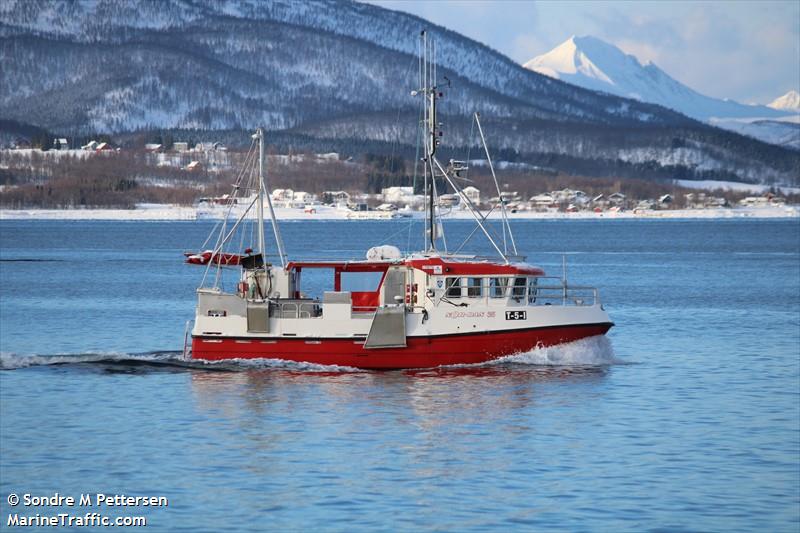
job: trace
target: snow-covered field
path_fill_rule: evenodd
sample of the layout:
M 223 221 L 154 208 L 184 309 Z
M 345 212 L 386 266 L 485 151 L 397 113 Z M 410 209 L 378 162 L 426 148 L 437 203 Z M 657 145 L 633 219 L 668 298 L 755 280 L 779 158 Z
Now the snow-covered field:
M 85 220 L 127 220 L 156 221 L 189 220 L 221 218 L 224 214 L 224 209 L 211 213 L 202 211 L 199 216 L 196 208 L 192 207 L 148 204 L 135 209 L 90 209 L 56 210 L 38 209 L 18 210 L 0 209 L 0 220 L 34 220 L 38 219 Z M 682 219 L 707 218 L 800 218 L 800 206 L 771 206 L 769 207 L 741 207 L 733 208 L 636 211 L 598 213 L 586 211 L 572 213 L 558 212 L 540 212 L 528 211 L 508 214 L 510 219 L 622 219 L 639 218 Z M 308 213 L 301 209 L 276 208 L 276 217 L 281 220 L 345 220 L 349 218 L 345 211 L 331 208 L 313 213 Z M 471 219 L 472 215 L 467 211 L 456 210 L 443 214 L 444 219 Z M 415 218 L 421 218 L 423 213 L 415 212 L 410 214 Z M 491 217 L 500 216 L 496 212 Z

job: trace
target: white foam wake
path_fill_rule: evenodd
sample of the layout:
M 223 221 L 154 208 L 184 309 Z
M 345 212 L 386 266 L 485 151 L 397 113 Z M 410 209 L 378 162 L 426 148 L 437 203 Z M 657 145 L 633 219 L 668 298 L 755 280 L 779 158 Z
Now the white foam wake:
M 280 359 L 262 358 L 234 358 L 215 361 L 210 361 L 195 359 L 190 360 L 193 367 L 200 368 L 241 369 L 269 369 L 286 370 L 304 372 L 362 372 L 363 370 L 354 367 L 335 365 L 325 365 L 307 362 L 298 362 Z
M 507 364 L 543 365 L 556 366 L 601 366 L 619 364 L 624 364 L 624 361 L 616 357 L 610 340 L 604 335 L 601 335 L 582 339 L 569 343 L 545 347 L 537 347 L 530 351 L 503 357 L 486 363 L 490 365 Z
M 188 368 L 216 370 L 272 369 L 287 370 L 303 372 L 359 372 L 360 370 L 352 367 L 333 365 L 325 365 L 276 359 L 242 359 L 238 358 L 215 361 L 208 361 L 196 359 L 184 359 L 180 351 L 166 351 L 136 354 L 120 353 L 55 354 L 51 355 L 31 354 L 0 353 L 0 370 L 11 370 L 39 366 L 79 364 L 86 363 L 137 363 L 180 366 Z
M 38 366 L 69 364 L 115 362 L 126 362 L 161 363 L 180 360 L 180 352 L 152 352 L 143 354 L 109 353 L 65 354 L 42 355 L 37 354 L 0 353 L 0 370 L 10 370 Z

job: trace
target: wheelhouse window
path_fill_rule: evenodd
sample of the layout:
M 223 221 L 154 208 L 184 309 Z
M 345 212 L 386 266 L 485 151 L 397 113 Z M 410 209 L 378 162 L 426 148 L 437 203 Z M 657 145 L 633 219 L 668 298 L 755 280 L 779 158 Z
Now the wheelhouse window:
M 506 294 L 509 283 L 509 278 L 503 277 L 501 278 L 490 278 L 489 286 L 490 294 L 491 298 L 504 298 Z
M 512 295 L 515 299 L 519 300 L 525 298 L 526 292 L 527 278 L 523 277 L 518 277 L 514 279 L 514 285 L 512 291 Z
M 529 277 L 528 280 L 528 302 L 532 304 L 536 302 L 537 295 L 538 277 Z
M 468 297 L 475 298 L 482 297 L 482 278 L 468 278 L 468 282 L 467 291 Z
M 449 298 L 460 298 L 462 294 L 461 293 L 461 278 L 446 278 L 446 296 Z

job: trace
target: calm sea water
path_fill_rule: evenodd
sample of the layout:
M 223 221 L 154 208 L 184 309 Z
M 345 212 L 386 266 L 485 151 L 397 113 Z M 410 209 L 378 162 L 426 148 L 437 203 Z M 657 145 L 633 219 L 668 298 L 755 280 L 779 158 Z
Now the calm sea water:
M 534 263 L 557 275 L 565 253 L 571 282 L 597 285 L 616 326 L 607 337 L 525 354 L 505 362 L 478 367 L 396 372 L 359 372 L 280 364 L 185 366 L 176 359 L 203 269 L 183 265 L 180 251 L 201 245 L 211 223 L 0 221 L 0 507 L 3 529 L 10 511 L 7 495 L 104 493 L 168 497 L 170 507 L 103 509 L 103 514 L 144 515 L 152 531 L 289 530 L 350 530 L 797 531 L 800 526 L 800 224 L 796 221 L 623 221 L 528 221 L 516 223 L 518 245 Z M 384 242 L 409 247 L 408 222 L 328 222 L 284 224 L 284 238 L 293 257 L 359 257 L 367 247 Z M 450 243 L 473 228 L 463 221 L 451 225 Z M 66 509 L 17 507 L 17 513 L 55 514 Z M 416 246 L 419 230 L 414 227 L 410 246 Z

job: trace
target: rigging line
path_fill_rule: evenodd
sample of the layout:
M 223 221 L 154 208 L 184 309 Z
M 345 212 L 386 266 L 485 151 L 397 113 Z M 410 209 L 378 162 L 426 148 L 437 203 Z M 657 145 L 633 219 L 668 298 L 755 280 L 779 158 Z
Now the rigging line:
M 505 248 L 505 240 L 506 230 L 507 228 L 515 256 L 518 254 L 516 246 L 508 219 L 504 201 L 499 186 L 494 168 L 479 118 L 479 114 L 476 112 L 474 116 L 484 149 L 493 179 L 497 188 L 501 206 L 501 211 L 504 224 L 503 228 L 504 246 Z
M 412 183 L 412 197 L 413 197 L 416 184 L 419 154 L 419 129 L 417 126 L 417 138 L 415 142 L 416 151 L 415 156 Z M 407 254 L 410 250 L 411 231 L 415 220 L 411 217 L 408 224 L 408 236 L 406 250 Z M 402 80 L 408 81 L 410 74 L 413 70 L 414 62 L 413 56 Z M 398 142 L 398 138 L 395 138 L 392 144 L 392 152 L 391 164 L 393 170 L 394 164 L 394 153 L 395 147 Z M 399 106 L 397 117 L 395 123 L 399 125 L 401 109 Z M 417 74 L 419 77 L 419 70 L 421 67 L 421 60 L 418 53 L 417 64 L 418 62 L 418 70 Z
M 472 237 L 481 227 L 477 224 L 472 231 L 465 239 L 459 247 L 453 254 L 458 254 L 460 251 L 468 242 Z M 495 208 L 497 206 L 493 206 L 487 213 L 484 217 L 484 221 L 486 220 Z
M 420 152 L 421 142 L 424 142 L 424 136 L 422 124 L 424 119 L 425 102 L 423 101 L 422 106 L 419 107 L 418 118 L 416 129 L 415 152 L 412 186 L 412 195 L 415 194 L 417 181 L 419 177 Z M 411 244 L 410 246 L 412 228 L 415 222 L 413 216 L 409 221 L 407 245 L 407 252 L 410 252 Z M 418 81 L 421 83 L 421 63 L 422 59 L 419 54 L 420 71 L 418 74 L 420 78 Z M 423 243 L 425 243 L 425 222 L 423 219 Z M 418 43 L 418 50 L 420 46 Z
M 240 251 L 245 249 L 245 240 L 248 236 L 247 231 L 249 227 L 249 243 L 248 247 L 252 249 L 255 238 L 254 232 L 255 228 L 255 225 L 252 220 L 242 223 L 242 228 L 239 232 L 240 236 Z M 246 212 L 241 215 L 243 221 L 246 219 Z
M 203 243 L 200 248 L 201 252 L 206 247 L 208 243 L 215 234 L 216 236 L 217 229 L 220 224 L 221 224 L 222 220 L 223 219 L 217 219 L 212 229 Z
M 420 139 L 421 128 L 418 122 L 416 130 L 415 155 L 413 176 L 412 183 L 412 197 L 415 196 L 417 179 L 418 179 L 418 165 L 419 161 Z M 413 216 L 409 219 L 408 230 L 406 253 L 410 253 L 411 243 L 410 245 L 412 230 L 415 221 Z
M 467 148 L 466 169 L 464 180 L 469 182 L 469 174 L 471 166 L 470 158 L 471 156 L 471 145 L 474 135 L 474 131 L 475 123 L 474 118 L 471 122 L 471 128 L 467 143 L 468 144 Z
M 391 145 L 390 168 L 390 173 L 393 173 L 395 170 L 395 162 L 394 157 L 395 153 L 395 149 L 399 143 L 398 140 L 398 136 L 393 136 L 393 140 Z M 414 59 L 413 57 L 410 63 L 404 74 L 401 78 L 403 82 L 407 82 L 410 74 L 413 70 Z M 402 106 L 398 106 L 397 116 L 394 124 L 396 125 L 400 123 L 400 119 L 402 108 Z
M 471 166 L 470 162 L 471 152 L 471 145 L 474 135 L 475 120 L 473 116 L 471 123 L 471 128 L 469 136 L 467 140 L 466 174 L 463 180 L 471 183 L 468 177 Z M 457 249 L 454 253 L 457 254 L 467 243 L 479 228 L 479 225 L 476 226 L 469 235 Z M 494 209 L 494 205 L 487 214 L 486 216 L 481 215 L 485 221 Z
M 217 235 L 217 230 L 226 218 L 222 218 L 217 220 L 214 224 L 214 226 L 208 234 L 208 236 L 200 247 L 201 250 L 205 248 L 208 244 L 208 243 L 214 235 Z M 239 177 L 234 181 L 233 188 L 231 191 L 231 195 L 234 195 L 236 192 L 236 187 Z M 229 197 L 228 201 L 229 203 L 233 200 Z M 239 169 L 240 174 L 242 169 Z M 252 143 L 250 147 L 252 150 Z M 245 156 L 245 162 L 247 159 Z
M 231 216 L 237 195 L 237 191 L 241 190 L 242 180 L 246 174 L 248 163 L 246 159 L 241 172 L 235 184 L 223 225 L 220 234 L 220 238 L 218 241 L 218 245 L 212 254 L 212 257 L 218 253 L 222 254 L 222 249 L 228 241 L 230 239 L 231 233 L 223 237 L 228 221 Z M 215 287 L 219 287 L 222 280 L 222 264 L 218 263 L 215 275 L 214 284 Z M 251 150 L 249 155 L 255 152 Z M 249 158 L 252 162 L 252 157 Z
M 407 230 L 404 226 L 398 230 L 387 236 L 384 236 L 381 240 L 381 242 L 388 243 L 389 240 Z
M 226 240 L 232 236 L 240 225 L 246 220 L 246 217 L 257 201 L 257 197 L 251 201 L 246 209 L 242 215 L 239 219 L 229 231 L 226 236 Z
M 235 196 L 245 172 L 248 158 L 253 151 L 254 141 L 251 141 L 251 145 L 246 155 L 232 188 L 231 196 L 229 199 L 227 211 L 221 221 L 217 223 L 209 236 L 209 240 L 214 231 L 217 231 L 217 227 L 220 227 L 218 238 L 212 251 L 212 257 L 220 251 L 224 243 L 221 239 L 233 208 L 233 200 Z M 206 266 L 203 277 L 201 281 L 201 287 L 205 286 L 206 281 L 212 265 L 211 261 Z
M 481 215 L 475 211 L 474 207 L 470 200 L 466 196 L 450 178 L 436 158 L 434 158 L 435 163 L 444 176 L 447 181 L 465 202 L 474 218 L 479 222 L 480 227 L 492 245 L 504 260 L 508 263 L 508 259 L 505 254 L 501 251 L 484 226 L 480 219 Z

